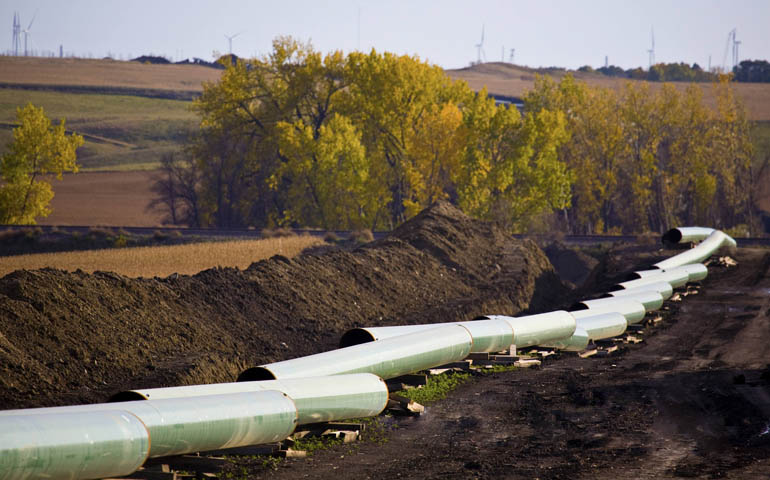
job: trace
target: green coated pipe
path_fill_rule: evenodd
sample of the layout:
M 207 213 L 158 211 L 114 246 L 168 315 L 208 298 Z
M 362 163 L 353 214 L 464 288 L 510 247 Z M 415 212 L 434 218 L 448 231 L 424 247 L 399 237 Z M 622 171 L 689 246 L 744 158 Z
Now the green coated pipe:
M 670 283 L 658 281 L 644 284 L 640 286 L 628 289 L 624 288 L 616 291 L 608 292 L 608 295 L 615 297 L 623 297 L 636 294 L 640 292 L 651 291 L 660 294 L 664 301 L 670 298 L 673 293 L 673 288 Z
M 667 244 L 685 243 L 694 242 L 699 242 L 705 239 L 715 231 L 713 228 L 703 227 L 679 227 L 677 228 L 671 229 L 663 234 L 662 239 L 662 243 Z
M 341 337 L 340 344 L 341 348 L 425 330 L 438 327 L 457 324 L 467 328 L 473 340 L 472 353 L 479 352 L 497 352 L 509 348 L 513 342 L 513 330 L 509 323 L 503 320 L 477 320 L 462 322 L 397 326 L 373 327 L 362 327 L 349 330 Z
M 23 414 L 5 415 L 0 417 L 0 480 L 53 479 L 90 479 L 128 475 L 137 470 L 147 459 L 150 447 L 150 437 L 147 429 L 141 420 L 131 413 L 119 410 L 73 413 L 54 413 L 31 415 L 25 409 Z
M 252 392 L 114 403 L 0 411 L 0 417 L 18 415 L 55 415 L 76 413 L 82 415 L 102 412 L 127 411 L 139 418 L 148 429 L 151 441 L 149 457 L 159 457 L 203 451 L 268 443 L 282 440 L 291 434 L 296 427 L 297 411 L 293 401 L 281 392 L 275 391 Z
M 671 257 L 655 264 L 656 267 L 664 270 L 670 268 L 688 264 L 701 263 L 715 253 L 722 247 L 730 247 L 735 248 L 737 245 L 734 239 L 719 230 L 715 230 L 708 237 L 695 247 L 691 249 Z
M 621 314 L 617 312 L 605 312 L 603 313 L 597 313 L 576 319 L 578 327 L 584 330 L 587 334 L 590 340 L 595 341 L 614 337 L 620 335 L 625 332 L 628 324 L 625 317 Z
M 241 373 L 237 381 L 251 381 L 361 373 L 372 373 L 386 379 L 464 359 L 471 352 L 473 340 L 467 329 L 460 325 L 447 325 L 380 340 L 303 357 L 250 368 Z
M 661 273 L 680 272 L 685 272 L 688 276 L 688 282 L 700 281 L 706 278 L 708 274 L 708 270 L 706 266 L 699 263 L 690 264 L 673 267 L 666 269 L 653 269 L 634 272 L 635 278 L 643 278 L 658 277 Z
M 668 282 L 674 288 L 678 288 L 684 286 L 689 280 L 689 274 L 683 270 L 674 270 L 676 271 L 665 272 L 652 276 L 626 281 L 615 285 L 615 290 L 636 288 L 641 286 L 659 282 Z
M 378 376 L 367 373 L 358 373 L 325 377 L 293 378 L 274 380 L 226 383 L 133 390 L 119 393 L 113 396 L 110 401 L 152 400 L 232 393 L 271 390 L 283 392 L 293 400 L 298 412 L 298 424 L 304 424 L 376 416 L 384 410 L 388 400 L 388 389 L 384 381 Z
M 583 310 L 578 310 L 570 312 L 578 321 L 581 318 L 589 317 L 599 313 L 617 312 L 624 316 L 628 324 L 636 323 L 642 320 L 646 314 L 646 310 L 643 304 L 634 300 L 621 297 L 619 298 L 614 297 L 592 300 L 585 300 L 577 304 L 587 307 Z
M 514 334 L 513 344 L 518 348 L 523 348 L 536 345 L 567 338 L 574 334 L 576 324 L 575 319 L 571 314 L 565 311 L 561 310 L 540 314 L 518 317 L 512 317 L 497 315 L 487 315 L 482 318 L 487 319 L 499 319 L 504 320 L 510 324 L 513 330 Z
M 580 352 L 586 349 L 590 341 L 588 333 L 582 327 L 576 327 L 573 335 L 564 339 L 549 342 L 539 345 L 546 348 L 551 348 L 566 351 Z
M 647 290 L 642 287 L 638 289 L 630 290 L 623 290 L 620 292 L 626 292 L 625 295 L 611 295 L 618 292 L 610 292 L 610 297 L 615 298 L 621 298 L 640 302 L 644 307 L 646 312 L 657 310 L 662 307 L 664 300 L 663 296 L 658 292 L 654 290 Z

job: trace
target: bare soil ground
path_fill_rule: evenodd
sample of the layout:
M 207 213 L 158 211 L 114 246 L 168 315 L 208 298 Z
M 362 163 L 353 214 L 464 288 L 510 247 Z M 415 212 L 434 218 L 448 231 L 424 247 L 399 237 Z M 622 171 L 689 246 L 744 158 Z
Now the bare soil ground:
M 48 217 L 37 220 L 39 225 L 82 226 L 96 225 L 103 226 L 126 226 L 149 227 L 160 226 L 164 216 L 160 211 L 147 211 L 147 206 L 155 195 L 150 191 L 155 171 L 125 171 L 123 172 L 83 172 L 63 175 L 62 181 L 51 179 L 54 192 L 54 198 L 51 203 L 52 213 Z
M 263 471 L 262 476 L 273 478 L 338 478 L 349 474 L 361 478 L 587 478 L 596 479 L 639 478 L 767 478 L 770 474 L 770 368 L 770 250 L 744 248 L 735 254 L 739 264 L 736 268 L 713 267 L 698 294 L 685 297 L 681 302 L 667 302 L 662 326 L 647 330 L 643 344 L 628 346 L 617 356 L 584 359 L 568 354 L 539 368 L 482 376 L 462 386 L 447 399 L 431 406 L 421 418 L 400 423 L 385 443 L 372 443 L 317 452 L 308 460 L 287 460 L 275 471 Z M 665 253 L 656 248 L 624 247 L 611 253 L 600 269 L 610 280 Z M 593 287 L 604 287 L 604 280 Z
M 247 270 L 214 268 L 193 276 L 175 275 L 162 279 L 131 279 L 112 273 L 69 273 L 57 270 L 16 271 L 0 279 L 0 409 L 103 401 L 114 392 L 130 388 L 231 381 L 246 367 L 335 349 L 342 333 L 353 326 L 435 322 L 467 319 L 491 311 L 513 314 L 527 308 L 543 308 L 546 292 L 566 292 L 545 255 L 533 242 L 515 240 L 491 225 L 469 219 L 449 204 L 442 203 L 416 217 L 385 238 L 352 251 L 331 248 L 324 254 L 309 254 L 290 259 L 280 256 L 252 264 Z
M 333 349 L 342 331 L 354 325 L 383 325 L 468 319 L 480 313 L 513 314 L 525 309 L 534 312 L 556 309 L 589 292 L 600 293 L 630 271 L 677 252 L 650 245 L 624 245 L 586 256 L 565 254 L 559 245 L 549 251 L 560 272 L 583 270 L 568 280 L 580 290 L 567 291 L 541 250 L 533 242 L 512 240 L 494 227 L 465 217 L 448 204 L 439 204 L 384 239 L 352 251 L 337 250 L 290 259 L 277 257 L 242 270 L 210 270 L 191 277 L 135 280 L 108 273 L 72 274 L 49 270 L 16 272 L 0 280 L 0 409 L 98 401 L 120 389 L 232 380 L 242 367 Z M 741 249 L 734 253 L 738 267 L 712 266 L 698 293 L 665 305 L 662 324 L 645 329 L 643 344 L 625 346 L 616 356 L 583 359 L 566 354 L 542 367 L 475 377 L 417 419 L 401 420 L 386 435 L 387 441 L 344 445 L 316 452 L 308 459 L 284 460 L 275 471 L 264 467 L 260 460 L 246 459 L 249 478 L 601 478 L 764 478 L 770 475 L 770 249 Z

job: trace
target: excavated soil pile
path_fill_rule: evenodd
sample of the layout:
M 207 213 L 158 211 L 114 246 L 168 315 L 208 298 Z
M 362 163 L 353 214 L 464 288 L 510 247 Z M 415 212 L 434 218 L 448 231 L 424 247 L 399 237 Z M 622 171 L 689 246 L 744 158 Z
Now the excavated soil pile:
M 173 276 L 163 279 L 133 279 L 110 273 L 69 273 L 56 270 L 18 271 L 0 279 L 0 408 L 16 408 L 102 401 L 117 390 L 233 380 L 246 367 L 334 349 L 341 334 L 350 327 L 464 320 L 486 313 L 514 314 L 524 310 L 536 311 L 550 308 L 549 298 L 561 298 L 567 292 L 544 254 L 533 242 L 514 240 L 492 225 L 470 219 L 447 203 L 439 203 L 393 232 L 390 236 L 351 251 L 335 250 L 319 255 L 306 254 L 293 259 L 278 256 L 251 265 L 247 270 L 213 268 L 193 276 Z

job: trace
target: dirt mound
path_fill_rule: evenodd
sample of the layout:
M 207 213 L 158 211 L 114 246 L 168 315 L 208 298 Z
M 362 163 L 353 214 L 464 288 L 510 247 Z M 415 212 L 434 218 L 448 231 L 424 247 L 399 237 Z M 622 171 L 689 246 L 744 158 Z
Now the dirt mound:
M 233 380 L 244 367 L 334 349 L 342 332 L 355 326 L 363 326 L 465 320 L 481 314 L 510 314 L 547 309 L 551 298 L 558 298 L 566 291 L 545 255 L 533 242 L 515 240 L 490 224 L 472 220 L 447 203 L 436 204 L 383 239 L 349 251 L 338 249 L 319 255 L 303 255 L 293 259 L 278 256 L 251 265 L 248 269 L 211 269 L 192 276 L 174 276 L 163 279 L 132 279 L 111 273 L 69 273 L 55 270 L 19 271 L 0 279 L 0 409 L 102 401 L 112 393 L 123 389 Z

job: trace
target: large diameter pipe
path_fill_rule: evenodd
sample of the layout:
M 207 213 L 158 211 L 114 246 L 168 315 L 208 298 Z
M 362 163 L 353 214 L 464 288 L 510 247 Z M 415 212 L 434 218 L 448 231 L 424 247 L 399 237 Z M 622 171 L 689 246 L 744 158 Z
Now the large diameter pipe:
M 604 312 L 580 317 L 576 319 L 578 327 L 584 330 L 587 334 L 590 340 L 600 340 L 617 336 L 625 332 L 628 325 L 626 318 L 621 314 L 617 312 Z
M 148 429 L 151 441 L 149 457 L 158 457 L 276 442 L 287 438 L 296 428 L 297 411 L 293 401 L 281 392 L 275 391 L 252 392 L 114 403 L 0 411 L 0 421 L 4 416 L 23 415 L 56 415 L 76 413 L 81 415 L 98 414 L 102 412 L 127 411 L 139 418 Z
M 365 327 L 355 328 L 346 332 L 341 338 L 340 343 L 341 348 L 420 331 L 438 327 L 457 324 L 467 328 L 473 340 L 472 352 L 497 352 L 509 348 L 513 341 L 513 330 L 508 322 L 498 319 L 479 320 L 451 323 L 429 324 L 398 326 L 372 327 Z
M 614 290 L 635 288 L 659 282 L 667 282 L 674 288 L 678 288 L 684 286 L 689 280 L 689 274 L 683 270 L 674 270 L 676 271 L 664 272 L 656 275 L 622 282 L 614 286 Z
M 629 290 L 622 290 L 614 292 L 609 292 L 609 295 L 614 298 L 623 298 L 640 302 L 648 312 L 660 309 L 663 305 L 664 299 L 663 295 L 659 292 L 655 290 L 638 287 L 640 288 Z M 664 284 L 669 286 L 669 290 L 671 289 L 670 284 L 666 283 Z
M 578 352 L 586 349 L 590 341 L 588 333 L 582 327 L 576 327 L 576 328 L 572 336 L 562 339 L 548 342 L 540 345 L 542 347 L 568 351 Z
M 670 283 L 663 281 L 657 281 L 650 277 L 648 282 L 641 282 L 635 286 L 626 287 L 620 284 L 615 286 L 616 290 L 608 292 L 608 295 L 615 297 L 622 297 L 631 293 L 646 290 L 651 290 L 657 292 L 663 296 L 664 300 L 666 300 L 672 296 L 673 292 L 673 288 Z
M 723 247 L 736 247 L 737 245 L 734 239 L 719 230 L 715 230 L 704 240 L 694 248 L 678 254 L 655 264 L 656 268 L 665 269 L 688 264 L 701 263 Z
M 141 420 L 127 411 L 114 410 L 110 411 L 31 415 L 17 414 L 0 416 L 0 480 L 51 479 L 89 479 L 130 475 L 147 460 L 150 447 L 150 437 L 147 429 Z
M 298 358 L 250 368 L 240 374 L 237 381 L 251 381 L 361 373 L 371 373 L 386 379 L 464 359 L 471 351 L 473 340 L 467 329 L 460 325 L 449 325 L 419 331 L 385 339 Z
M 661 273 L 680 272 L 684 272 L 688 274 L 688 282 L 693 282 L 700 281 L 706 278 L 708 274 L 708 270 L 706 266 L 699 263 L 690 264 L 664 269 L 657 268 L 648 270 L 636 271 L 632 274 L 637 278 L 641 278 L 658 277 Z
M 613 297 L 591 300 L 585 300 L 578 303 L 578 305 L 587 308 L 583 310 L 578 310 L 570 312 L 576 320 L 602 313 L 616 312 L 622 315 L 626 320 L 628 324 L 637 323 L 643 319 L 646 313 L 644 305 L 638 301 L 622 297 Z
M 677 227 L 669 230 L 662 235 L 662 243 L 667 244 L 698 242 L 702 241 L 715 231 L 713 228 L 703 227 Z
M 378 376 L 366 373 L 318 377 L 199 385 L 133 390 L 119 393 L 113 396 L 110 401 L 152 400 L 232 393 L 271 390 L 283 392 L 293 400 L 298 414 L 298 424 L 304 424 L 376 416 L 384 410 L 388 400 L 388 388 L 384 381 Z
M 518 348 L 524 348 L 529 346 L 540 345 L 549 342 L 567 338 L 574 334 L 576 325 L 574 317 L 568 312 L 561 310 L 546 313 L 519 317 L 513 317 L 498 315 L 487 315 L 481 318 L 492 320 L 498 319 L 508 322 L 514 332 L 513 344 Z

